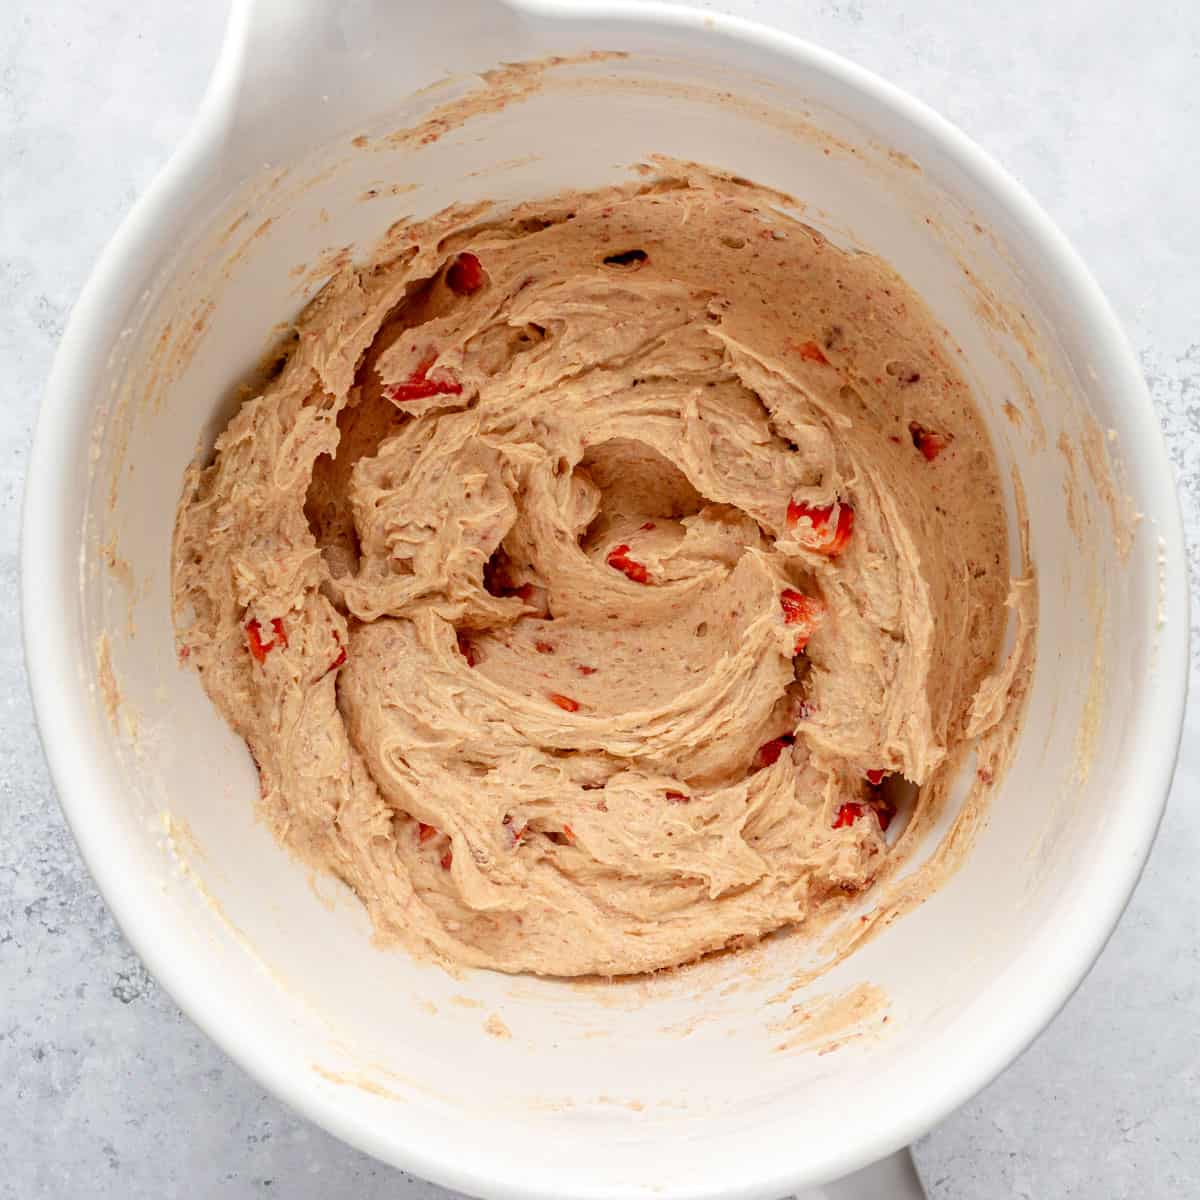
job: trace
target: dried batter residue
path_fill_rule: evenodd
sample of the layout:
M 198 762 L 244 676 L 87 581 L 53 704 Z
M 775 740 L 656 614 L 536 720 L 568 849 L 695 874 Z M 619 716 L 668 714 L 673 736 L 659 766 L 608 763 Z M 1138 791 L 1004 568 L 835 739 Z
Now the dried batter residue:
M 768 1027 L 772 1033 L 788 1035 L 774 1047 L 778 1051 L 804 1050 L 823 1055 L 837 1049 L 849 1042 L 880 1031 L 888 1020 L 889 1000 L 881 988 L 869 983 L 860 983 L 845 993 L 819 995 L 794 1006 L 787 1017 L 771 1023 Z
M 489 1036 L 500 1039 L 511 1039 L 512 1035 L 507 1026 L 498 1014 L 492 1013 L 483 1024 L 483 1029 Z

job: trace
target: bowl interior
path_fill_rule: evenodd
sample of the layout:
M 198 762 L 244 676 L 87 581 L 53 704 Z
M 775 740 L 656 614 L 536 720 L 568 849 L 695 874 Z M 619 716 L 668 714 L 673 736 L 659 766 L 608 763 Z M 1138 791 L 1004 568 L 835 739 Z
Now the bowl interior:
M 190 207 L 152 253 L 129 254 L 127 296 L 63 447 L 88 485 L 55 552 L 81 563 L 81 605 L 65 632 L 75 657 L 75 754 L 89 765 L 87 796 L 64 788 L 64 801 L 105 892 L 141 950 L 193 1015 L 245 1064 L 306 1111 L 368 1150 L 441 1181 L 496 1195 L 746 1195 L 836 1174 L 905 1141 L 984 1081 L 1055 1008 L 1096 946 L 1096 904 L 1115 914 L 1139 864 L 1162 798 L 1139 783 L 1137 765 L 1173 668 L 1157 647 L 1166 585 L 1158 549 L 1164 505 L 1146 442 L 1145 397 L 1071 271 L 1031 230 L 1031 215 L 945 132 L 821 56 L 754 38 L 644 24 L 619 34 L 629 59 L 559 65 L 536 88 L 425 143 L 385 137 L 480 82 L 460 79 L 348 126 L 335 138 L 249 174 L 213 159 Z M 922 293 L 958 348 L 1003 462 L 1024 484 L 1040 588 L 1039 661 L 1019 750 L 963 868 L 924 904 L 814 982 L 803 978 L 820 947 L 791 936 L 654 981 L 575 984 L 444 970 L 374 946 L 365 913 L 344 887 L 300 869 L 253 818 L 257 779 L 248 755 L 174 656 L 169 605 L 170 537 L 184 467 L 227 421 L 244 376 L 343 254 L 365 254 L 393 221 L 465 200 L 511 201 L 620 181 L 655 154 L 719 166 L 799 198 L 803 218 L 837 241 L 881 254 Z M 618 34 L 574 30 L 572 49 Z M 534 49 L 567 48 L 548 31 Z

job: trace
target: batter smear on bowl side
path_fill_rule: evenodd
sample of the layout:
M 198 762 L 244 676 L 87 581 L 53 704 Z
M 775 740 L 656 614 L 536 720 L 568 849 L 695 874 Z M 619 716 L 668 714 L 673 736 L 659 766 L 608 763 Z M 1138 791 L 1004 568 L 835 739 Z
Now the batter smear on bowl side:
M 300 316 L 287 360 L 221 433 L 211 462 L 188 472 L 173 548 L 179 649 L 259 764 L 262 816 L 290 851 L 350 884 L 382 934 L 471 965 L 558 975 L 650 972 L 806 922 L 869 887 L 896 852 L 915 786 L 917 811 L 962 756 L 975 695 L 997 687 L 1009 587 L 1006 525 L 996 461 L 982 420 L 925 305 L 883 261 L 841 250 L 737 184 L 670 179 L 528 204 L 490 225 L 461 210 L 394 230 L 372 264 L 340 271 Z

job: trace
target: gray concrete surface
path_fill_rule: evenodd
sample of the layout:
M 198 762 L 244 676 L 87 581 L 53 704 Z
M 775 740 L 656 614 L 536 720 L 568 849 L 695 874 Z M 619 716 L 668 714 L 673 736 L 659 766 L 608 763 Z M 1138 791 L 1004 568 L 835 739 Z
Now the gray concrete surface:
M 0 364 L 6 420 L 0 424 L 0 985 L 0 1197 L 11 1200 L 69 1197 L 286 1197 L 298 1200 L 415 1200 L 448 1194 L 374 1163 L 297 1118 L 224 1059 L 158 988 L 123 941 L 79 860 L 55 802 L 33 726 L 17 629 L 17 547 L 22 476 L 41 389 L 69 309 L 104 241 L 182 135 L 215 57 L 227 4 L 213 0 L 5 0 L 0 7 Z M 726 0 L 717 7 L 790 28 L 877 70 L 951 117 L 1027 184 L 1082 252 L 1113 301 L 1143 362 L 1179 474 L 1195 569 L 1200 563 L 1200 6 L 1192 0 L 1078 0 L 971 5 L 958 0 Z M 920 1169 L 935 1200 L 1165 1199 L 1200 1195 L 1200 1034 L 1197 777 L 1200 773 L 1200 701 L 1189 714 L 1187 742 L 1166 822 L 1141 888 L 1112 942 L 1084 986 L 1044 1036 L 1004 1076 L 916 1147 Z

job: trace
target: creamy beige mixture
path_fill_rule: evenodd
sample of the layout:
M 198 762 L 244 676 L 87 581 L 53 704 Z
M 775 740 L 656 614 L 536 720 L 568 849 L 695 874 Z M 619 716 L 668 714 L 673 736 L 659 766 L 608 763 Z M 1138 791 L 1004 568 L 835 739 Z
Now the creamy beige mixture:
M 174 586 L 180 646 L 222 713 L 248 744 L 260 771 L 263 815 L 285 846 L 353 887 L 382 933 L 471 965 L 562 975 L 653 971 L 810 920 L 868 886 L 907 843 L 901 834 L 963 751 L 975 693 L 995 690 L 1008 587 L 1006 532 L 996 462 L 975 406 L 925 305 L 881 260 L 845 252 L 768 206 L 766 194 L 725 180 L 669 180 L 527 205 L 492 225 L 462 210 L 394 230 L 372 264 L 340 272 L 301 315 L 288 357 L 220 435 L 212 464 L 189 474 L 177 521 Z

